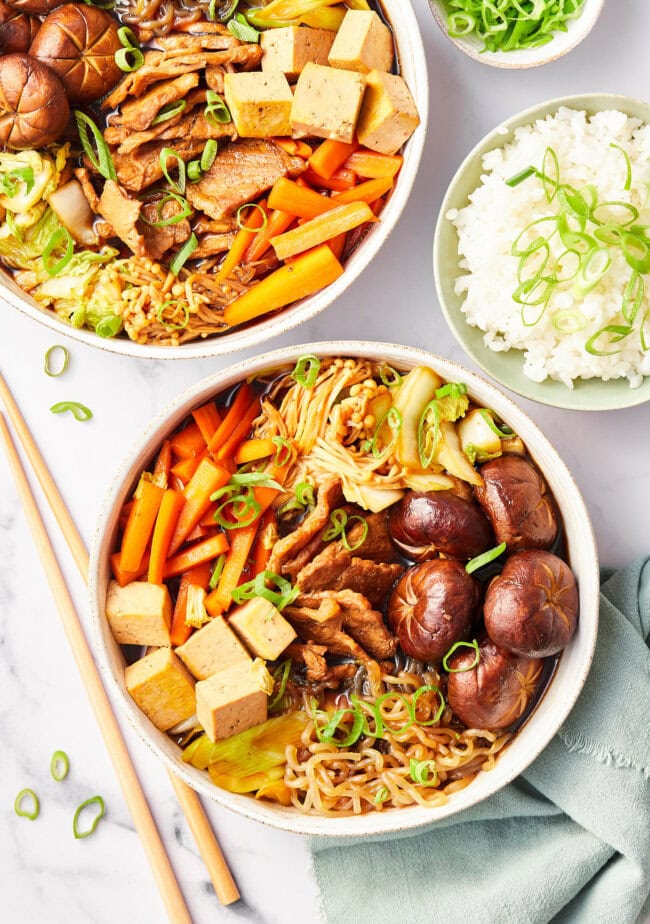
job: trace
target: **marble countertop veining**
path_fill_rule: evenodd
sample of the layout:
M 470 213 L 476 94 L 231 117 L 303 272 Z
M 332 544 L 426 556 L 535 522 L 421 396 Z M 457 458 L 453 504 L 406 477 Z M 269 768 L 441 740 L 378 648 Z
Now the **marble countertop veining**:
M 13 924 L 47 921 L 51 924 L 112 924 L 116 921 L 160 924 L 165 914 L 65 641 L 5 462 L 0 454 L 0 857 L 0 919 Z M 538 101 L 570 93 L 599 90 L 647 96 L 650 79 L 647 39 L 650 29 L 650 7 L 645 0 L 610 0 L 592 37 L 568 57 L 540 70 L 511 73 L 475 64 L 453 48 L 437 30 L 425 0 L 414 0 L 427 48 L 431 85 L 431 116 L 426 151 L 415 189 L 401 222 L 369 272 L 322 316 L 269 346 L 332 338 L 359 337 L 415 344 L 465 362 L 437 307 L 430 270 L 433 226 L 444 190 L 462 156 L 497 122 Z M 0 344 L 0 365 L 85 538 L 89 543 L 103 492 L 119 461 L 153 414 L 187 385 L 228 364 L 228 358 L 189 362 L 140 362 L 69 343 L 72 361 L 63 379 L 48 379 L 41 370 L 45 349 L 62 339 L 5 306 Z M 264 828 L 213 806 L 207 808 L 243 895 L 242 901 L 226 909 L 219 906 L 162 767 L 125 725 L 125 735 L 196 924 L 243 921 L 259 924 L 316 924 L 321 917 L 306 841 L 298 837 Z M 574 471 L 592 513 L 602 562 L 617 566 L 647 551 L 650 510 L 650 405 L 615 413 L 587 414 L 556 410 L 522 401 Z M 93 838 L 75 842 L 71 829 L 74 807 L 98 792 L 105 798 L 108 814 Z M 80 613 L 85 620 L 85 591 L 48 511 L 46 519 Z M 13 816 L 14 794 L 27 785 L 41 798 L 41 815 L 34 824 Z M 84 424 L 49 413 L 51 403 L 78 399 L 93 408 L 94 420 Z M 71 773 L 64 783 L 53 782 L 48 771 L 53 750 L 62 748 L 71 756 Z

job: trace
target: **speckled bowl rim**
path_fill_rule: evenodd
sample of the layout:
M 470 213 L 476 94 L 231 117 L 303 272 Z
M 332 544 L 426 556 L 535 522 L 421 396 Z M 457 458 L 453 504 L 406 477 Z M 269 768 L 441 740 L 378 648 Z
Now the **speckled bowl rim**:
M 102 505 L 95 531 L 89 574 L 89 599 L 93 631 L 101 673 L 115 698 L 117 708 L 164 765 L 204 797 L 247 818 L 287 831 L 305 835 L 351 838 L 419 828 L 451 816 L 489 797 L 522 773 L 551 740 L 575 704 L 588 675 L 597 639 L 599 595 L 599 574 L 596 544 L 589 515 L 577 484 L 550 442 L 522 409 L 488 381 L 453 362 L 419 349 L 397 345 L 356 341 L 307 343 L 270 352 L 215 373 L 183 392 L 157 416 L 138 439 L 118 469 Z M 155 729 L 126 692 L 123 683 L 123 658 L 103 615 L 110 554 L 122 504 L 143 466 L 148 463 L 165 436 L 198 404 L 249 375 L 283 364 L 291 365 L 301 355 L 374 357 L 406 367 L 424 364 L 436 369 L 447 379 L 466 382 L 472 392 L 522 435 L 554 492 L 564 518 L 571 551 L 571 563 L 579 575 L 581 614 L 578 631 L 565 651 L 554 678 L 531 718 L 498 760 L 494 769 L 477 777 L 469 787 L 451 796 L 447 805 L 437 809 L 413 807 L 349 818 L 319 818 L 214 787 L 206 774 L 182 763 L 176 746 L 167 735 Z
M 174 347 L 142 345 L 125 338 L 101 338 L 92 331 L 74 328 L 60 320 L 48 309 L 41 308 L 4 273 L 0 271 L 0 306 L 5 303 L 53 331 L 56 335 L 66 337 L 91 347 L 120 355 L 153 360 L 182 360 L 221 356 L 253 347 L 286 333 L 317 316 L 342 296 L 370 265 L 396 227 L 409 199 L 423 153 L 428 125 L 429 97 L 428 70 L 421 32 L 410 0 L 380 0 L 393 30 L 400 63 L 420 115 L 420 125 L 405 146 L 403 165 L 394 189 L 382 212 L 381 221 L 372 227 L 346 262 L 345 271 L 334 283 L 317 293 L 252 326 Z
M 448 221 L 445 216 L 451 208 L 458 207 L 452 204 L 457 194 L 457 188 L 463 184 L 465 174 L 477 159 L 481 160 L 486 152 L 508 144 L 515 129 L 540 119 L 564 106 L 570 108 L 584 108 L 583 104 L 607 101 L 606 105 L 593 105 L 596 110 L 617 109 L 629 103 L 647 108 L 650 124 L 650 104 L 642 99 L 621 94 L 592 92 L 554 98 L 535 104 L 503 121 L 483 137 L 465 157 L 450 181 L 438 214 L 433 241 L 433 268 L 437 299 L 448 326 L 458 343 L 469 357 L 492 379 L 520 396 L 544 405 L 575 411 L 610 411 L 639 406 L 650 401 L 650 394 L 647 383 L 638 388 L 620 389 L 615 400 L 607 400 L 605 394 L 612 381 L 598 383 L 594 380 L 587 380 L 595 386 L 602 384 L 604 396 L 600 404 L 581 402 L 579 387 L 573 390 L 566 388 L 557 394 L 567 393 L 565 401 L 555 395 L 546 397 L 535 390 L 545 385 L 531 381 L 528 390 L 525 385 L 529 380 L 522 374 L 523 385 L 517 385 L 493 368 L 486 357 L 492 357 L 493 352 L 486 347 L 475 348 L 467 343 L 466 331 L 471 328 L 462 312 L 449 304 L 442 287 L 443 270 L 442 239 Z M 523 350 L 511 349 L 509 355 L 520 355 L 523 368 Z
M 593 8 L 594 12 L 589 14 L 590 18 L 586 17 L 586 9 L 570 29 L 577 34 L 560 50 L 552 51 L 553 47 L 560 38 L 567 33 L 558 33 L 556 39 L 539 49 L 539 57 L 532 57 L 529 62 L 522 61 L 517 52 L 500 53 L 486 52 L 482 53 L 469 42 L 451 36 L 448 31 L 445 17 L 441 7 L 441 0 L 427 0 L 434 19 L 442 32 L 448 40 L 470 58 L 482 64 L 502 69 L 515 70 L 533 69 L 557 61 L 578 47 L 588 36 L 596 25 L 603 11 L 605 0 L 587 0 L 590 5 L 587 9 Z

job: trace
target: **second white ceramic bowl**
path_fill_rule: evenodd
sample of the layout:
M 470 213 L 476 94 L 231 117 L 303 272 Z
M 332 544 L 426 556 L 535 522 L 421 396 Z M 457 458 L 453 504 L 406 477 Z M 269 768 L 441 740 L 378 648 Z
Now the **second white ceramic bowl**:
M 185 392 L 154 420 L 120 467 L 105 500 L 96 530 L 89 574 L 90 602 L 101 667 L 112 689 L 116 692 L 118 706 L 143 740 L 167 767 L 202 795 L 247 818 L 299 834 L 347 837 L 374 835 L 420 827 L 455 814 L 489 797 L 524 771 L 548 743 L 569 714 L 585 682 L 593 656 L 598 623 L 599 577 L 596 547 L 588 512 L 574 479 L 547 438 L 515 403 L 485 380 L 449 360 L 413 348 L 370 342 L 332 342 L 301 345 L 268 353 L 215 374 Z M 452 795 L 447 804 L 439 808 L 412 807 L 339 818 L 304 815 L 297 810 L 219 789 L 212 784 L 207 774 L 182 763 L 180 749 L 141 712 L 124 688 L 124 657 L 111 632 L 103 612 L 110 573 L 109 557 L 115 546 L 121 507 L 130 494 L 141 472 L 151 461 L 162 443 L 194 408 L 256 373 L 282 366 L 290 368 L 304 354 L 363 357 L 389 362 L 398 368 L 410 369 L 418 365 L 428 365 L 447 380 L 467 383 L 470 395 L 480 404 L 492 408 L 498 416 L 521 436 L 552 489 L 563 518 L 570 563 L 578 581 L 580 593 L 580 618 L 577 632 L 562 654 L 554 678 L 531 717 L 497 760 L 494 770 L 480 773 L 469 787 Z

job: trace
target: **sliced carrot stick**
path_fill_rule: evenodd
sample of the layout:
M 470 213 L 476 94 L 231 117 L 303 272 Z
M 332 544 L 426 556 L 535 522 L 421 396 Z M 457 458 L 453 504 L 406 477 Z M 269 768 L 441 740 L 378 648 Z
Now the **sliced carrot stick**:
M 164 493 L 163 489 L 149 481 L 142 479 L 140 483 L 137 496 L 127 522 L 122 541 L 120 565 L 123 572 L 136 572 L 140 568 L 144 554 L 152 533 L 158 512 Z
M 217 459 L 224 459 L 232 458 L 239 445 L 245 440 L 250 430 L 252 423 L 259 414 L 261 405 L 257 396 L 251 403 L 242 416 L 237 426 L 231 435 L 217 452 Z
M 354 172 L 347 169 L 341 168 L 333 174 L 330 178 L 326 178 L 319 175 L 312 170 L 307 170 L 301 176 L 308 182 L 310 186 L 335 191 L 343 191 L 351 188 L 355 186 L 357 178 Z
M 296 155 L 298 151 L 298 146 L 297 141 L 289 137 L 277 137 L 272 139 L 275 144 L 291 155 Z
M 239 325 L 259 316 L 283 307 L 295 301 L 313 294 L 331 284 L 344 273 L 344 269 L 327 245 L 318 248 L 296 260 L 292 264 L 283 266 L 273 272 L 232 302 L 224 310 L 224 321 L 231 326 Z
M 248 263 L 257 261 L 264 255 L 271 246 L 270 241 L 271 238 L 286 231 L 290 227 L 294 220 L 294 216 L 279 210 L 273 210 L 269 217 L 266 226 L 256 234 L 254 239 L 248 248 L 244 257 L 244 261 Z
M 349 190 L 338 193 L 334 193 L 332 201 L 339 204 L 344 203 L 360 202 L 361 201 L 371 204 L 386 194 L 394 186 L 394 181 L 392 177 L 382 177 L 384 178 L 375 179 L 362 183 Z
M 121 531 L 123 532 L 125 528 L 128 521 L 128 518 L 133 507 L 134 501 L 132 500 L 125 503 L 122 507 L 120 512 L 119 525 Z
M 345 249 L 347 238 L 347 231 L 327 241 L 328 245 L 337 259 L 341 261 Z
M 296 139 L 297 149 L 296 154 L 300 157 L 307 160 L 312 156 L 313 150 L 311 146 L 307 143 L 301 140 Z
M 353 202 L 348 204 L 341 205 L 311 220 L 301 227 L 292 230 L 272 239 L 272 244 L 279 259 L 283 260 L 319 246 L 333 237 L 370 222 L 377 222 L 376 217 L 366 202 Z M 254 287 L 245 294 L 249 295 L 257 290 L 271 277 L 267 277 L 258 286 Z
M 208 525 L 203 525 L 199 523 L 186 538 L 186 543 L 194 543 L 213 535 L 216 531 L 216 524 Z
M 165 562 L 170 548 L 170 544 L 181 512 L 187 504 L 183 495 L 173 490 L 167 490 L 164 494 L 160 505 L 152 538 L 150 560 L 148 570 L 148 582 L 155 584 L 162 584 Z
M 315 150 L 309 160 L 309 165 L 312 170 L 326 178 L 330 178 L 349 158 L 354 152 L 358 149 L 359 145 L 356 141 L 349 144 L 343 142 L 327 139 Z
M 171 470 L 172 474 L 182 481 L 184 486 L 190 481 L 203 458 L 207 457 L 207 449 L 205 451 L 196 455 L 181 460 L 173 465 Z
M 322 214 L 334 207 L 327 197 L 316 192 L 305 185 L 301 185 L 285 177 L 281 177 L 275 184 L 269 196 L 269 204 L 271 208 L 283 211 L 301 218 L 306 218 L 310 219 Z
M 207 444 L 216 431 L 221 422 L 221 416 L 218 411 L 215 402 L 210 402 L 191 412 L 192 416 L 200 431 L 203 438 Z
M 259 520 L 250 526 L 231 531 L 231 546 L 226 558 L 225 564 L 216 589 L 207 597 L 205 603 L 207 611 L 212 617 L 218 615 L 229 607 L 232 597 L 232 591 L 237 587 L 242 573 L 246 565 L 259 525 Z
M 227 279 L 236 267 L 241 263 L 245 253 L 256 235 L 258 229 L 265 223 L 266 209 L 266 202 L 260 202 L 258 207 L 254 208 L 242 223 L 244 227 L 240 228 L 219 270 L 214 278 L 214 282 L 219 283 Z
M 214 514 L 219 504 L 216 503 L 212 503 L 200 521 L 200 525 L 203 527 L 215 527 Z
M 206 443 L 197 424 L 192 422 L 181 431 L 173 436 L 171 440 L 171 446 L 175 456 L 179 459 L 183 459 L 191 457 L 202 451 L 205 447 Z
M 164 489 L 168 488 L 168 483 L 172 457 L 172 452 L 170 440 L 165 440 L 158 455 L 153 471 L 153 482 Z
M 362 177 L 368 179 L 374 179 L 389 176 L 394 177 L 400 170 L 404 159 L 398 155 L 391 156 L 382 154 L 365 149 L 360 149 L 355 152 L 345 161 L 344 168 L 352 171 Z
M 111 569 L 114 577 L 122 588 L 123 587 L 135 581 L 139 580 L 147 574 L 149 563 L 149 553 L 146 553 L 138 570 L 134 572 L 126 572 L 121 568 L 120 561 L 121 556 L 119 552 L 115 552 L 110 557 Z
M 208 445 L 208 449 L 211 453 L 215 453 L 223 444 L 235 429 L 244 411 L 250 404 L 253 397 L 253 391 L 251 387 L 248 383 L 243 383 L 238 389 L 219 427 L 210 441 Z
M 211 566 L 208 562 L 182 574 L 175 604 L 170 632 L 172 646 L 178 646 L 184 643 L 192 634 L 193 628 L 185 623 L 187 605 L 188 587 L 192 585 L 200 587 L 207 591 L 211 575 Z
M 214 462 L 209 458 L 205 458 L 200 463 L 191 479 L 184 490 L 185 504 L 179 517 L 169 545 L 169 553 L 173 555 L 179 549 L 207 511 L 211 504 L 211 495 L 220 488 L 226 485 L 230 479 L 230 472 Z
M 234 461 L 239 465 L 265 458 L 274 455 L 276 451 L 276 447 L 271 439 L 251 439 L 241 444 L 234 456 Z
M 174 577 L 201 564 L 214 560 L 229 549 L 229 543 L 227 537 L 222 533 L 218 533 L 167 560 L 164 573 L 165 578 Z

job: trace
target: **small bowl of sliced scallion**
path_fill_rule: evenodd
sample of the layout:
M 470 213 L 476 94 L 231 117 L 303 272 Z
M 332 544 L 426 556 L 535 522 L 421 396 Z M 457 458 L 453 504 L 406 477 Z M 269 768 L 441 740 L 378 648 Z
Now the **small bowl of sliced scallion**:
M 518 69 L 537 67 L 554 61 L 571 51 L 586 38 L 596 23 L 603 9 L 604 0 L 429 0 L 433 16 L 445 35 L 467 55 L 475 60 L 496 67 Z

